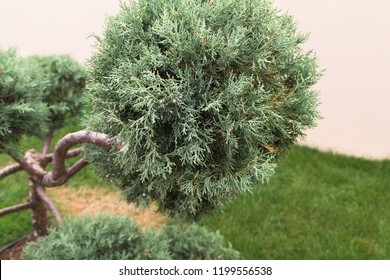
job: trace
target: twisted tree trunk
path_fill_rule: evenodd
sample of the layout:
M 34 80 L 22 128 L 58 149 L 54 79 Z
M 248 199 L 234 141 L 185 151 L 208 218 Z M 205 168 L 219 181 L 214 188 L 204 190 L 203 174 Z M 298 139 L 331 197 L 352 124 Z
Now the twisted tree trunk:
M 42 153 L 32 150 L 27 151 L 23 159 L 14 155 L 13 157 L 18 163 L 4 168 L 0 172 L 0 179 L 22 170 L 26 171 L 29 176 L 29 186 L 30 190 L 29 201 L 26 203 L 0 209 L 0 217 L 10 213 L 19 211 L 30 208 L 32 211 L 32 222 L 34 229 L 34 233 L 39 236 L 47 235 L 50 227 L 49 211 L 52 212 L 57 224 L 61 223 L 62 219 L 58 210 L 45 193 L 45 188 L 50 187 L 55 187 L 63 185 L 72 177 L 84 167 L 88 164 L 88 159 L 83 157 L 67 169 L 65 161 L 68 158 L 78 156 L 82 153 L 82 149 L 78 148 L 70 150 L 72 146 L 83 143 L 90 143 L 104 148 L 109 149 L 113 146 L 114 139 L 110 138 L 105 134 L 88 131 L 83 130 L 65 135 L 56 145 L 53 153 L 49 155 L 49 148 L 52 138 L 52 134 L 45 139 L 44 147 Z M 52 172 L 46 171 L 45 168 L 49 162 L 52 162 Z
M 42 199 L 38 192 L 38 188 L 43 188 L 43 186 L 39 183 L 30 178 L 29 182 L 30 192 L 30 196 L 29 198 L 32 204 L 31 208 L 32 212 L 32 223 L 34 230 L 34 234 L 38 236 L 43 236 L 47 235 L 50 227 L 50 221 L 48 213 L 48 209 L 45 202 Z

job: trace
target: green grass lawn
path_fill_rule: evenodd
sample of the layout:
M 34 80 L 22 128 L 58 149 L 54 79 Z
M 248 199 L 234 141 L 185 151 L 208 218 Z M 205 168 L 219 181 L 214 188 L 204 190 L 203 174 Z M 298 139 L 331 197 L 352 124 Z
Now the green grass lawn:
M 298 146 L 282 159 L 275 175 L 268 184 L 256 186 L 252 193 L 247 193 L 225 207 L 224 211 L 217 210 L 201 219 L 201 223 L 213 230 L 219 230 L 246 259 L 390 259 L 390 185 L 390 160 L 376 161 L 350 157 Z M 0 218 L 0 247 L 32 231 L 29 209 L 16 213 Z M 28 194 L 28 180 L 23 171 L 0 181 L 0 208 L 26 201 Z M 105 185 L 88 166 L 68 182 L 71 187 Z M 23 149 L 34 147 L 41 149 L 41 143 L 35 138 L 25 138 L 22 143 Z M 76 125 L 70 125 L 58 134 L 57 139 L 67 131 L 75 131 L 79 129 Z M 10 162 L 8 157 L 0 154 L 0 167 Z
M 304 147 L 297 147 L 283 159 L 274 176 L 268 184 L 258 186 L 253 190 L 253 194 L 247 193 L 226 207 L 223 212 L 217 211 L 202 219 L 202 223 L 212 229 L 220 231 L 246 259 L 390 259 L 390 161 L 372 161 L 324 152 Z

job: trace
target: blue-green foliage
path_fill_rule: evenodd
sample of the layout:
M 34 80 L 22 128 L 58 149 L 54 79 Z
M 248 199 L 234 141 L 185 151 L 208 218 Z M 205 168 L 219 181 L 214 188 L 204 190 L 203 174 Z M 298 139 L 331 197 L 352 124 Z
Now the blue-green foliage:
M 25 60 L 17 56 L 14 49 L 4 50 L 0 50 L 0 151 L 4 149 L 7 144 L 17 141 L 23 134 L 34 135 L 43 135 L 47 130 L 47 126 L 48 113 L 47 106 L 42 101 L 42 95 L 45 82 L 41 77 L 38 79 L 33 79 L 36 69 L 28 65 Z
M 168 240 L 169 251 L 172 259 L 181 260 L 217 260 L 238 259 L 240 256 L 238 252 L 232 248 L 230 244 L 224 244 L 226 243 L 222 235 L 217 232 L 212 232 L 197 224 L 188 225 L 169 225 L 165 226 L 161 229 L 160 236 L 161 240 Z
M 109 215 L 103 215 L 94 217 L 84 216 L 80 218 L 74 217 L 66 220 L 60 228 L 52 229 L 49 235 L 45 237 L 41 237 L 35 242 L 28 243 L 24 250 L 24 259 L 39 259 L 46 260 L 50 259 L 75 260 L 106 260 L 110 259 L 114 260 L 139 259 L 168 259 L 169 255 L 164 241 L 159 239 L 157 235 L 153 232 L 143 233 L 137 223 L 125 217 Z
M 81 114 L 84 100 L 81 96 L 84 90 L 86 73 L 83 67 L 68 56 L 64 55 L 60 56 L 33 56 L 25 58 L 19 57 L 13 49 L 9 49 L 4 51 L 0 50 L 0 150 L 10 152 L 10 145 L 16 144 L 22 135 L 31 136 L 33 135 L 41 137 L 45 136 L 48 132 L 52 132 L 64 126 L 66 119 Z
M 39 238 L 36 242 L 29 243 L 24 249 L 24 259 L 33 259 L 88 260 L 133 260 L 140 259 L 144 260 L 159 259 L 234 259 L 239 256 L 237 251 L 225 246 L 222 236 L 210 232 L 197 225 L 189 226 L 169 226 L 159 231 L 154 230 L 142 231 L 136 222 L 126 217 L 111 215 L 103 215 L 93 217 L 85 216 L 80 218 L 74 217 L 69 219 L 58 229 L 53 229 L 48 236 Z
M 49 106 L 49 130 L 52 131 L 58 130 L 64 126 L 67 119 L 81 114 L 85 100 L 82 95 L 85 87 L 86 73 L 83 67 L 68 55 L 53 55 L 49 56 L 33 56 L 26 58 L 28 63 L 32 66 L 34 66 L 40 71 L 39 75 L 46 81 L 43 91 L 43 101 Z
M 194 217 L 208 209 L 220 206 L 226 201 L 251 188 L 253 181 L 266 181 L 274 172 L 278 155 L 291 146 L 306 128 L 314 126 L 317 118 L 317 94 L 310 88 L 320 77 L 313 53 L 302 51 L 300 46 L 307 38 L 296 31 L 296 25 L 291 17 L 280 13 L 267 0 L 217 0 L 213 1 L 191 0 L 140 0 L 130 5 L 122 4 L 119 14 L 108 19 L 104 35 L 98 39 L 98 49 L 91 59 L 89 65 L 89 89 L 93 110 L 87 121 L 88 129 L 116 136 L 117 144 L 111 152 L 89 148 L 88 157 L 97 164 L 104 176 L 116 179 L 128 201 L 141 205 L 147 205 L 154 200 L 160 209 L 176 216 Z

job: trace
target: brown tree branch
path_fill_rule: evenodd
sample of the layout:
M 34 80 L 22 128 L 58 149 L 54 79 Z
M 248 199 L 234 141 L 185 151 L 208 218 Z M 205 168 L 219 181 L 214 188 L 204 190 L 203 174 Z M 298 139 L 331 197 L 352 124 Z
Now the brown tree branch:
M 62 218 L 60 213 L 56 207 L 46 194 L 43 188 L 42 187 L 38 187 L 37 186 L 36 191 L 41 200 L 44 201 L 50 211 L 52 212 L 55 219 L 58 225 L 61 225 L 62 221 Z
M 40 163 L 41 163 L 41 157 L 39 153 L 38 153 L 33 149 L 26 151 L 23 161 L 19 162 L 22 168 L 26 170 L 29 174 L 36 177 L 40 179 L 44 177 L 48 172 L 44 170 Z
M 85 158 L 82 158 L 75 163 L 74 163 L 72 167 L 68 168 L 66 173 L 67 173 L 66 177 L 69 179 L 70 178 L 76 174 L 78 172 L 84 167 L 88 165 L 89 164 L 88 159 L 84 157 Z
M 0 170 L 0 180 L 19 171 L 23 170 L 23 168 L 19 163 L 7 166 Z M 66 155 L 66 159 L 78 156 L 83 153 L 83 148 L 77 148 L 75 149 L 69 150 Z M 44 164 L 48 164 L 47 163 L 52 161 L 53 159 L 53 153 L 49 154 L 43 155 L 42 160 Z
M 65 136 L 56 144 L 52 159 L 52 172 L 47 173 L 43 178 L 41 182 L 46 186 L 50 187 L 63 185 L 68 179 L 76 173 L 82 168 L 88 164 L 87 159 L 82 159 L 75 163 L 71 168 L 67 169 L 65 165 L 65 158 L 69 151 L 70 147 L 82 143 L 88 143 L 92 144 L 108 149 L 113 146 L 113 138 L 109 138 L 106 134 L 94 132 L 84 130 L 79 132 L 70 133 Z
M 53 137 L 53 132 L 49 132 L 46 137 L 45 136 L 44 143 L 42 153 L 42 155 L 45 155 L 49 153 L 51 144 Z
M 6 177 L 19 171 L 23 170 L 23 168 L 19 165 L 21 164 L 15 164 L 7 166 L 0 170 L 0 180 Z
M 16 205 L 1 209 L 0 212 L 0 217 L 1 217 L 7 214 L 19 211 L 33 207 L 31 202 L 26 202 L 28 203 L 24 203 Z
M 112 147 L 112 139 L 108 138 L 108 135 L 100 133 L 84 130 L 73 133 L 70 133 L 65 136 L 56 144 L 53 156 L 52 166 L 53 166 L 52 176 L 52 180 L 55 181 L 61 178 L 66 172 L 66 168 L 64 159 L 70 147 L 82 143 L 89 143 L 108 149 Z
M 83 148 L 74 148 L 76 149 L 69 150 L 66 155 L 65 158 L 66 159 L 78 156 L 83 153 Z M 53 153 L 48 154 L 44 155 L 43 154 L 42 160 L 44 164 L 53 161 Z
M 47 174 L 47 173 L 42 167 L 39 163 L 41 159 L 40 155 L 33 149 L 26 151 L 24 158 L 22 159 L 15 151 L 11 150 L 7 151 L 7 152 L 20 166 L 20 168 L 25 170 L 32 176 L 34 176 L 38 178 L 42 178 L 43 176 Z

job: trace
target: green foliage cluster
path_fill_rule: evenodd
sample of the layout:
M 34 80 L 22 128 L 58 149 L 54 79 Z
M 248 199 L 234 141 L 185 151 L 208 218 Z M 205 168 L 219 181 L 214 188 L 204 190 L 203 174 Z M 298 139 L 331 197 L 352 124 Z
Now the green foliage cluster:
M 81 66 L 68 56 L 34 56 L 25 58 L 17 55 L 14 49 L 0 50 L 0 149 L 4 151 L 7 150 L 10 144 L 15 143 L 24 135 L 33 135 L 41 137 L 62 127 L 65 121 L 68 117 L 80 114 L 83 103 L 82 93 L 85 85 L 86 73 L 82 66 Z
M 162 228 L 160 235 L 163 240 L 168 240 L 169 251 L 172 259 L 179 260 L 219 260 L 238 259 L 241 255 L 230 246 L 226 246 L 223 236 L 217 232 L 211 232 L 204 227 L 197 224 L 192 224 L 190 225 L 167 225 Z
M 123 216 L 105 215 L 91 217 L 87 216 L 79 218 L 74 217 L 69 219 L 58 229 L 53 229 L 48 236 L 39 238 L 36 242 L 29 243 L 24 249 L 24 259 L 38 259 L 45 260 L 49 259 L 104 260 L 131 260 L 140 259 L 144 260 L 159 259 L 233 259 L 238 257 L 238 253 L 232 249 L 223 247 L 224 241 L 220 235 L 209 232 L 197 225 L 185 228 L 171 225 L 159 231 L 151 230 L 143 232 L 135 221 Z
M 7 50 L 0 50 L 0 151 L 8 144 L 17 141 L 23 134 L 32 135 L 43 135 L 47 130 L 46 126 L 48 114 L 48 108 L 42 101 L 42 93 L 45 82 L 41 79 L 33 79 L 36 69 L 28 65 L 26 61 L 18 57 L 15 50 L 11 49 Z
M 90 148 L 88 154 L 106 177 L 116 178 L 127 200 L 138 205 L 147 205 L 156 200 L 159 209 L 178 216 L 194 217 L 208 209 L 220 206 L 237 195 L 251 188 L 253 181 L 266 181 L 274 172 L 278 155 L 293 144 L 299 136 L 303 136 L 305 129 L 314 126 L 317 118 L 317 93 L 310 88 L 320 77 L 314 54 L 300 49 L 307 36 L 298 33 L 292 17 L 279 13 L 268 0 L 139 0 L 128 5 L 122 4 L 119 14 L 108 19 L 104 35 L 97 39 L 97 51 L 91 59 L 89 65 L 89 89 L 93 110 L 87 122 L 89 129 L 115 136 L 118 143 L 111 152 Z
M 84 90 L 86 79 L 86 73 L 85 69 L 68 55 L 35 56 L 37 55 L 26 58 L 29 64 L 40 70 L 40 75 L 44 81 L 47 81 L 43 90 L 43 101 L 49 106 L 49 130 L 54 131 L 60 129 L 65 125 L 65 121 L 70 117 L 80 115 L 84 105 L 85 100 L 82 96 Z

